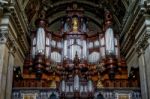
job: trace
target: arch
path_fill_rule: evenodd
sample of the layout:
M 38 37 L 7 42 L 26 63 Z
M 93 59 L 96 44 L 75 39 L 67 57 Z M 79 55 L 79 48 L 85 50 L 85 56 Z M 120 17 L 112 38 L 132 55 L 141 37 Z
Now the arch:
M 51 54 L 51 59 L 56 62 L 61 62 L 61 54 L 59 52 L 55 51 L 54 50 Z
M 104 99 L 104 96 L 100 93 L 99 93 L 96 98 L 97 99 Z
M 89 62 L 94 63 L 94 62 L 98 62 L 100 60 L 100 56 L 99 52 L 94 51 L 94 52 L 91 53 L 88 58 Z
M 49 16 L 47 16 L 49 26 L 50 26 L 57 21 L 60 21 L 58 20 L 66 16 L 66 12 L 64 11 L 60 11 L 58 12 L 54 14 L 53 14 L 52 18 L 49 14 Z M 102 28 L 102 25 L 101 25 L 103 21 L 102 19 L 97 17 L 95 19 L 95 15 L 93 13 L 86 11 L 85 10 L 85 15 L 84 13 L 85 17 L 86 17 L 90 19 L 93 23 Z
M 53 93 L 52 93 L 49 98 L 50 99 L 58 99 L 56 95 Z

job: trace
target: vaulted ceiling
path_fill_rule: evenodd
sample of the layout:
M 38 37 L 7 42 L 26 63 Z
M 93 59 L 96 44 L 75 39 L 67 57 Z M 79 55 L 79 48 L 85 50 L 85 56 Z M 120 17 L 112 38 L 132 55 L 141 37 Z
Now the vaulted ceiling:
M 104 12 L 106 9 L 111 11 L 113 15 L 114 19 L 114 22 L 117 28 L 119 28 L 123 20 L 123 18 L 125 14 L 126 10 L 128 6 L 129 5 L 128 0 L 38 0 L 29 0 L 29 1 L 26 6 L 25 9 L 29 22 L 29 23 L 35 19 L 39 17 L 45 17 L 48 21 L 49 26 L 52 31 L 57 31 L 59 30 L 58 26 L 59 28 L 61 18 L 65 17 L 66 15 L 66 11 L 67 7 L 71 5 L 72 3 L 76 3 L 78 6 L 83 8 L 84 10 L 84 16 L 88 18 L 89 20 L 89 28 L 91 28 L 91 30 L 95 30 L 100 31 L 101 29 L 104 18 Z

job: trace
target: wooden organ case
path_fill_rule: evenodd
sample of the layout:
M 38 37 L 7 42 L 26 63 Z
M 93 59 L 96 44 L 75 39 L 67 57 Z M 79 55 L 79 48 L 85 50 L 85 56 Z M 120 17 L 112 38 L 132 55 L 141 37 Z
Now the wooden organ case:
M 32 37 L 31 48 L 30 52 L 25 60 L 23 70 L 23 79 L 18 79 L 14 76 L 14 87 L 34 87 L 49 88 L 59 93 L 59 98 L 64 99 L 69 98 L 84 99 L 88 98 L 89 99 L 93 99 L 95 93 L 97 89 L 114 88 L 136 87 L 140 86 L 137 80 L 128 81 L 128 77 L 127 68 L 125 60 L 121 57 L 120 52 L 119 39 L 119 35 L 113 31 L 113 18 L 110 12 L 108 11 L 105 12 L 105 17 L 103 27 L 103 32 L 96 32 L 89 35 L 90 31 L 88 28 L 88 19 L 84 15 L 84 11 L 82 8 L 78 8 L 75 4 L 72 8 L 68 8 L 66 12 L 67 16 L 62 20 L 62 28 L 59 33 L 51 32 L 47 31 L 47 21 L 44 19 L 39 19 L 35 22 L 37 27 L 37 31 L 32 31 Z

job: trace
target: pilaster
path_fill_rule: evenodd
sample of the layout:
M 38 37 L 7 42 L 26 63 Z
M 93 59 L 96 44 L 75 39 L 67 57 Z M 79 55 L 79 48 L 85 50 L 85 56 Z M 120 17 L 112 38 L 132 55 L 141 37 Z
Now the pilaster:
M 4 0 L 0 2 L 2 10 L 1 14 L 0 25 L 0 99 L 6 99 L 5 96 L 6 87 L 7 83 L 6 85 L 7 77 L 7 72 L 9 60 L 8 61 L 9 53 L 9 49 L 7 45 L 9 32 L 9 26 L 10 16 L 11 14 L 8 1 L 4 1 Z M 4 10 L 6 11 L 3 11 Z
M 147 79 L 146 66 L 144 54 L 144 51 L 140 48 L 138 48 L 138 52 L 137 50 L 138 56 L 139 69 L 140 75 L 140 81 L 141 89 L 142 91 L 141 90 L 142 99 L 149 99 L 148 90 L 148 83 Z
M 3 16 L 2 20 L 1 18 L 0 31 L 0 54 L 1 52 L 0 57 L 0 99 L 4 99 L 4 95 L 6 83 L 7 76 L 6 78 L 7 72 L 7 61 L 8 53 L 8 49 L 6 45 L 8 34 L 8 26 L 9 16 L 7 15 L 5 16 Z
M 137 48 L 136 48 L 138 55 L 139 68 L 140 72 L 141 89 L 142 99 L 150 99 L 150 76 L 149 78 L 150 74 L 150 70 L 149 72 L 150 68 L 150 60 L 149 62 L 150 56 L 150 43 L 148 42 L 150 38 L 150 35 L 148 31 L 148 28 L 147 28 L 145 33 L 143 34 L 141 38 L 137 43 Z
M 7 65 L 8 63 L 7 71 L 6 71 L 7 73 L 6 78 L 7 76 L 6 82 L 5 91 L 5 95 L 6 99 L 11 99 L 12 88 L 13 78 L 13 73 L 14 59 L 14 55 L 16 50 L 15 45 L 15 41 L 12 41 L 8 43 L 11 43 L 11 45 L 9 49 L 8 56 L 8 61 Z

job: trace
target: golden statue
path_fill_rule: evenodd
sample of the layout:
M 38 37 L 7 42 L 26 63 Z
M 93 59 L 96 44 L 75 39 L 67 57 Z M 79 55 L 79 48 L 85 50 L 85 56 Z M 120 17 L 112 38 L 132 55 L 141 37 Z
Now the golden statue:
M 56 89 L 56 83 L 55 78 L 55 74 L 54 72 L 51 83 L 50 84 L 50 88 Z
M 73 32 L 78 32 L 78 19 L 79 18 L 75 17 L 72 19 L 73 25 Z
M 98 79 L 99 79 L 97 83 L 97 88 L 103 88 L 102 80 L 100 74 L 98 72 Z

